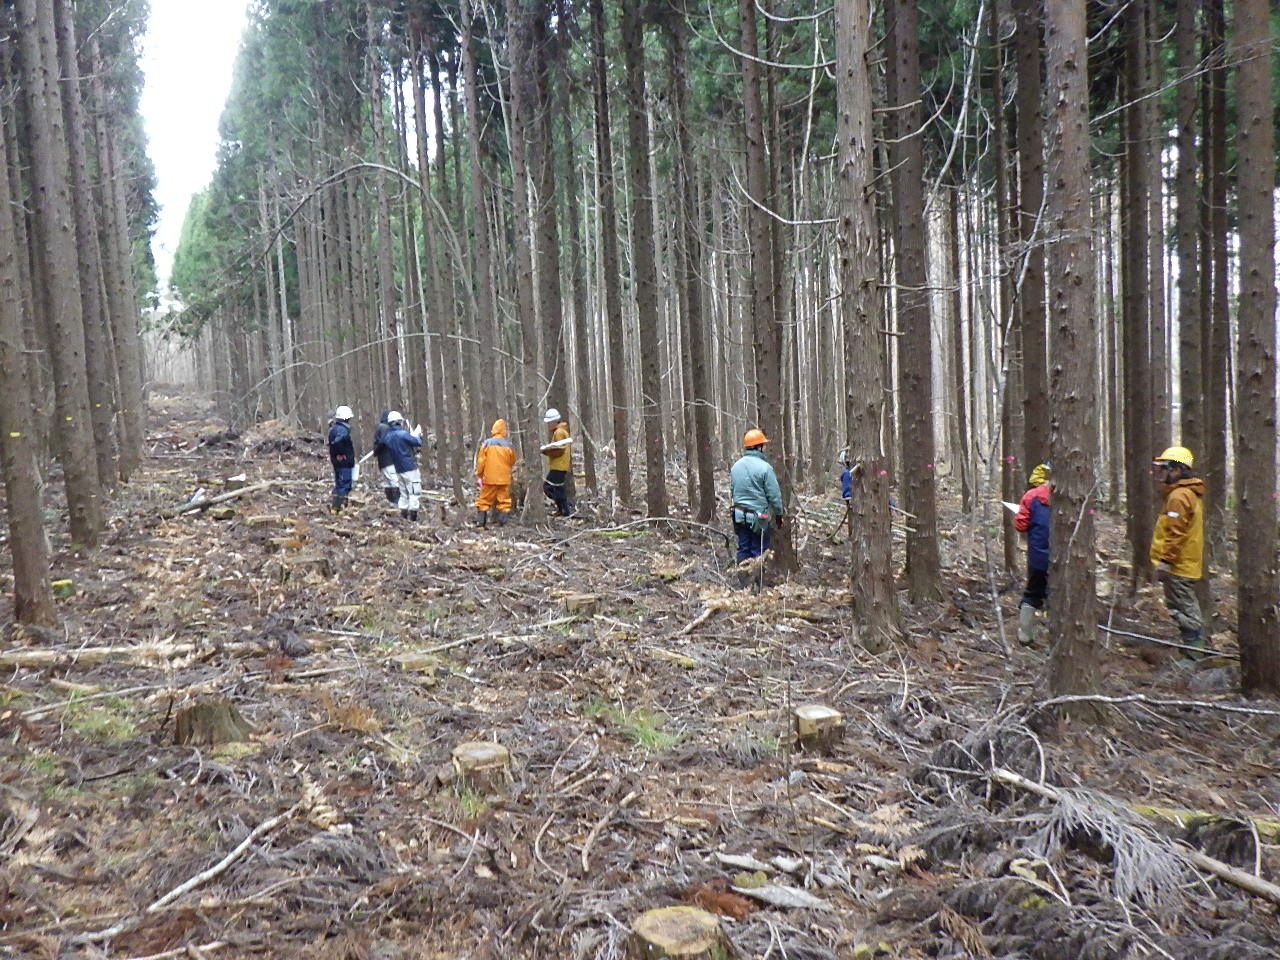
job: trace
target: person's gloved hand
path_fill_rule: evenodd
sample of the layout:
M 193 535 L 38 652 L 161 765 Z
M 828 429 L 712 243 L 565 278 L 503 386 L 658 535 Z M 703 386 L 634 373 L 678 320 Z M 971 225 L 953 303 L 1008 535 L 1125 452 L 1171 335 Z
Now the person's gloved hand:
M 1152 574 L 1153 581 L 1162 583 L 1169 579 L 1172 575 L 1171 565 L 1167 562 L 1161 561 L 1154 568 Z
M 785 519 L 783 515 L 779 515 L 775 520 L 775 524 L 777 529 L 782 529 L 784 525 L 784 519 Z

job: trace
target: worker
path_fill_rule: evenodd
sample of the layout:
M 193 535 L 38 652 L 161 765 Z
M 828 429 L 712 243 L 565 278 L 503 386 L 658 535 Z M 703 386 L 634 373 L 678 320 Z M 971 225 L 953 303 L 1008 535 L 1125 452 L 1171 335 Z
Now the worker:
M 487 525 L 490 511 L 497 509 L 496 523 L 500 526 L 505 524 L 512 509 L 512 500 L 510 490 L 513 468 L 517 459 L 516 452 L 508 436 L 507 422 L 503 419 L 498 419 L 493 422 L 490 436 L 481 444 L 477 456 L 475 472 L 480 487 L 475 502 L 480 528 Z
M 1015 529 L 1026 535 L 1027 561 L 1027 580 L 1019 606 L 1018 640 L 1025 645 L 1034 645 L 1038 631 L 1036 622 L 1042 617 L 1048 594 L 1050 551 L 1051 494 L 1049 478 L 1051 468 L 1045 463 L 1037 466 L 1032 474 L 1031 480 L 1040 479 L 1040 483 L 1028 489 L 1021 498 L 1014 520 Z
M 384 495 L 390 504 L 397 504 L 399 499 L 399 488 L 393 456 L 385 442 L 387 434 L 392 430 L 388 418 L 393 408 L 387 408 L 382 413 L 373 435 L 372 449 L 383 481 Z
M 349 406 L 339 404 L 334 413 L 328 434 L 328 448 L 331 464 L 334 474 L 334 483 L 331 495 L 330 512 L 334 514 L 340 513 L 345 506 L 353 485 L 353 470 L 355 466 L 355 451 L 350 429 L 350 422 L 353 418 L 353 412 Z
M 1188 647 L 1205 648 L 1204 623 L 1194 584 L 1203 577 L 1204 515 L 1205 482 L 1193 474 L 1194 458 L 1191 450 L 1180 446 L 1172 446 L 1163 451 L 1153 462 L 1162 483 L 1162 509 L 1154 528 L 1149 557 L 1153 567 L 1153 577 L 1162 584 L 1167 609 L 1180 630 L 1182 643 Z
M 548 471 L 544 483 L 544 491 L 555 505 L 559 516 L 565 517 L 572 516 L 573 512 L 569 499 L 568 481 L 571 468 L 571 440 L 568 422 L 563 420 L 557 408 L 549 408 L 544 415 L 544 422 L 548 430 L 549 441 L 540 448 L 540 452 L 548 458 Z
M 758 427 L 745 432 L 743 439 L 743 455 L 732 465 L 730 473 L 733 523 L 737 541 L 736 559 L 739 563 L 759 557 L 770 547 L 773 529 L 784 526 L 784 510 L 780 487 L 773 467 L 764 454 L 764 446 L 770 441 Z M 752 581 L 751 573 L 743 573 L 740 578 L 740 586 L 747 587 Z
M 421 476 L 416 460 L 417 450 L 421 447 L 420 428 L 410 431 L 402 414 L 393 410 L 388 413 L 388 422 L 391 428 L 385 437 L 384 444 L 390 451 L 396 472 L 399 494 L 397 502 L 402 517 L 416 523 L 420 506 Z

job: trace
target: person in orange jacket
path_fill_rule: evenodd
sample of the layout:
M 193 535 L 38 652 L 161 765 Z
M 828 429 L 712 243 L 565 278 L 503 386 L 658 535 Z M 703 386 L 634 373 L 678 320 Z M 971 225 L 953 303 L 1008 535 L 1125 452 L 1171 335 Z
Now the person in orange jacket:
M 568 423 L 564 421 L 556 408 L 549 408 L 544 415 L 544 422 L 549 432 L 549 442 L 540 447 L 540 452 L 547 457 L 548 472 L 544 481 L 544 492 L 555 504 L 558 515 L 564 517 L 573 516 L 573 509 L 569 499 L 568 483 L 571 466 L 571 440 Z
M 1153 567 L 1153 577 L 1163 584 L 1166 607 L 1180 630 L 1182 643 L 1192 647 L 1205 647 L 1204 623 L 1194 583 L 1203 577 L 1204 523 L 1203 499 L 1206 491 L 1204 480 L 1193 476 L 1194 459 L 1190 449 L 1175 445 L 1161 453 L 1154 462 L 1163 485 L 1163 506 L 1154 529 L 1149 557 Z
M 490 437 L 483 442 L 478 451 L 475 471 L 479 485 L 479 491 L 475 501 L 479 527 L 487 526 L 490 511 L 497 507 L 497 525 L 504 525 L 512 509 L 510 489 L 513 468 L 517 458 L 514 448 L 508 437 L 506 420 L 499 418 L 492 425 Z

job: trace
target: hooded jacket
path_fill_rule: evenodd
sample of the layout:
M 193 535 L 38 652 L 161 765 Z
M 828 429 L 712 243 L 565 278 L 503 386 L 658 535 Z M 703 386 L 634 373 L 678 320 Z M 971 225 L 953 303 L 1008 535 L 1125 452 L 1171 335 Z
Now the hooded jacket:
M 513 446 L 507 437 L 508 431 L 506 421 L 498 418 L 492 425 L 490 437 L 483 441 L 478 451 L 475 472 L 477 477 L 486 485 L 506 486 L 511 483 L 512 473 L 517 457 Z
M 568 471 L 571 466 L 571 448 L 567 445 L 542 455 L 548 456 L 548 469 L 554 471 Z M 554 428 L 550 442 L 556 442 L 570 438 L 568 423 L 561 420 Z
M 342 420 L 334 420 L 328 434 L 328 446 L 331 463 L 334 467 L 352 467 L 355 462 L 354 446 L 351 436 L 349 422 Z
M 1050 561 L 1050 525 L 1051 519 L 1050 504 L 1051 490 L 1049 484 L 1041 484 L 1026 491 L 1022 497 L 1014 521 L 1015 529 L 1027 534 L 1027 561 L 1030 568 L 1038 570 L 1048 570 Z
M 1203 575 L 1203 499 L 1206 487 L 1202 478 L 1190 477 L 1164 486 L 1162 511 L 1156 522 L 1149 557 L 1152 564 L 1168 563 L 1174 576 L 1187 579 L 1200 579 Z
M 374 432 L 372 447 L 379 469 L 393 465 L 393 458 L 391 452 L 386 445 L 386 438 L 392 429 L 387 419 L 391 410 L 389 408 L 384 410 Z
M 392 426 L 383 443 L 389 451 L 391 456 L 391 461 L 398 473 L 408 473 L 417 469 L 416 454 L 417 448 L 421 447 L 421 439 L 413 435 L 402 422 Z

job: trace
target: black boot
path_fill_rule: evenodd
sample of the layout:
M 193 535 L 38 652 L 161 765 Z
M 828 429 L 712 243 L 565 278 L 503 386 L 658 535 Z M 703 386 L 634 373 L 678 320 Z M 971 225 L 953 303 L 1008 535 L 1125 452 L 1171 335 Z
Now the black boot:
M 384 487 L 384 494 L 389 503 L 395 504 L 398 503 L 399 495 L 399 489 L 396 487 Z
M 400 512 L 402 519 L 408 520 L 409 518 L 410 511 L 406 509 L 401 509 Z
M 1182 629 L 1181 634 L 1181 643 L 1186 647 L 1199 648 L 1202 652 L 1184 649 L 1180 654 L 1185 658 L 1198 660 L 1207 655 L 1207 646 L 1204 639 L 1202 629 L 1192 630 Z
M 418 522 L 418 510 L 408 510 L 408 518 L 410 522 Z
M 497 514 L 496 521 L 498 526 L 505 526 L 507 522 L 509 514 L 499 511 Z
M 345 502 L 344 498 L 333 496 L 331 500 L 329 509 L 331 514 L 337 514 L 341 512 Z
M 486 527 L 488 522 L 488 511 L 478 511 L 477 517 L 478 519 L 478 526 L 482 528 Z

